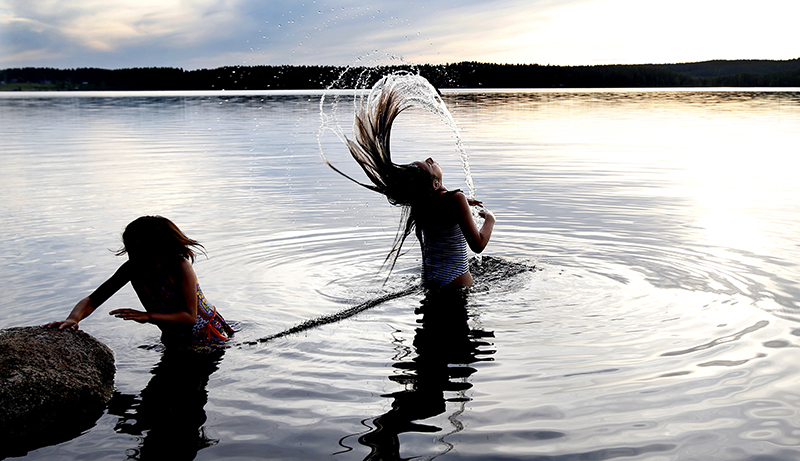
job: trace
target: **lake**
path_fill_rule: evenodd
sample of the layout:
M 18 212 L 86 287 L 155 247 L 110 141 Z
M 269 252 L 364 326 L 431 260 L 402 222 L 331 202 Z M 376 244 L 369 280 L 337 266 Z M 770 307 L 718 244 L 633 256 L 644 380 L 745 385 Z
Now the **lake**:
M 339 139 L 320 130 L 320 92 L 1 93 L 0 289 L 6 295 L 0 329 L 60 320 L 126 259 L 114 256 L 126 224 L 142 214 L 167 216 L 208 250 L 194 265 L 205 295 L 238 330 L 233 345 L 212 359 L 177 363 L 159 349 L 159 329 L 107 316 L 109 309 L 140 306 L 129 285 L 81 323 L 81 328 L 111 347 L 116 360 L 115 394 L 105 413 L 79 436 L 21 455 L 30 460 L 157 459 L 168 450 L 173 459 L 211 459 L 676 460 L 793 460 L 800 457 L 800 165 L 800 89 L 679 89 L 673 90 L 444 90 L 444 97 L 466 147 L 477 197 L 497 216 L 497 226 L 476 272 L 476 286 L 465 300 L 441 303 L 412 288 L 419 284 L 419 246 L 410 240 L 391 275 L 382 265 L 398 226 L 400 212 L 379 195 L 343 179 L 320 160 L 320 147 L 334 166 L 365 180 Z M 445 186 L 467 189 L 453 132 L 429 113 L 412 109 L 399 116 L 391 141 L 398 164 L 433 157 L 443 166 Z M 352 95 L 340 94 L 339 118 L 345 133 L 351 133 Z M 328 320 L 285 336 L 286 330 L 319 317 Z M 364 305 L 356 315 L 336 315 Z

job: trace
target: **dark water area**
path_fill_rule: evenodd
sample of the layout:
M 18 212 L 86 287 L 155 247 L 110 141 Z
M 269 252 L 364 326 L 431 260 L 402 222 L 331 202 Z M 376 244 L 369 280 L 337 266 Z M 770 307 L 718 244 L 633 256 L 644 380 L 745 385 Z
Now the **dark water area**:
M 41 324 L 62 318 L 125 260 L 114 256 L 124 225 L 142 214 L 167 215 L 208 250 L 194 265 L 205 295 L 238 328 L 235 344 L 216 355 L 178 356 L 159 349 L 157 328 L 108 317 L 108 310 L 140 305 L 128 286 L 80 325 L 114 350 L 117 368 L 114 397 L 94 426 L 73 439 L 27 452 L 21 459 L 177 459 L 212 459 L 739 460 L 792 460 L 800 457 L 800 282 L 800 182 L 800 90 L 717 90 L 456 91 L 443 93 L 468 153 L 477 198 L 496 214 L 498 223 L 483 258 L 474 260 L 477 286 L 469 293 L 429 296 L 419 288 L 419 247 L 411 243 L 390 276 L 381 268 L 401 216 L 383 198 L 340 177 L 320 160 L 319 145 L 328 159 L 354 177 L 360 172 L 337 137 L 320 133 L 320 93 L 62 93 L 0 94 L 0 162 L 5 180 L 0 187 L 0 287 L 6 295 L 0 328 Z M 397 119 L 392 145 L 398 163 L 434 157 L 443 167 L 448 188 L 467 188 L 452 130 L 430 114 L 411 109 Z M 352 120 L 352 96 L 342 93 L 339 117 L 346 133 Z

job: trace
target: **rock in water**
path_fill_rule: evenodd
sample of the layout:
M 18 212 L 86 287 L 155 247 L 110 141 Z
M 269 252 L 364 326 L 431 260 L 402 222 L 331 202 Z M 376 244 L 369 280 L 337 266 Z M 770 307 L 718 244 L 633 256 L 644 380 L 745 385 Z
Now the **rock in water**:
M 0 439 L 7 440 L 0 445 L 0 459 L 4 456 L 19 456 L 32 449 L 57 443 L 73 438 L 92 426 L 102 414 L 112 394 L 115 370 L 113 353 L 109 348 L 83 331 L 45 329 L 37 326 L 0 329 Z

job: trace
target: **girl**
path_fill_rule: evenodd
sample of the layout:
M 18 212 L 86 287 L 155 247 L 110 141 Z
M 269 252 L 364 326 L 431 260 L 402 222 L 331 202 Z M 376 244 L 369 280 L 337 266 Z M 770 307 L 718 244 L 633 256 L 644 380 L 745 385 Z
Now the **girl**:
M 210 303 L 204 297 L 191 264 L 195 258 L 194 249 L 205 250 L 198 242 L 189 238 L 169 219 L 159 216 L 145 216 L 132 221 L 123 232 L 123 248 L 115 254 L 119 256 L 127 253 L 128 259 L 116 272 L 89 296 L 78 302 L 66 320 L 53 322 L 45 326 L 51 328 L 65 328 L 78 329 L 78 323 L 89 315 L 129 281 L 145 309 L 144 312 L 132 309 L 117 309 L 108 313 L 120 319 L 155 324 L 162 332 L 162 343 L 167 346 L 193 346 L 224 343 L 232 336 L 233 331 Z
M 402 86 L 395 83 L 396 76 L 387 76 L 376 84 L 366 106 L 362 104 L 356 114 L 354 125 L 355 141 L 346 139 L 351 154 L 374 185 L 364 184 L 346 175 L 325 160 L 331 168 L 351 180 L 365 187 L 385 195 L 390 203 L 403 208 L 401 223 L 392 248 L 386 260 L 392 259 L 390 272 L 394 265 L 406 238 L 414 229 L 421 246 L 423 259 L 423 284 L 430 288 L 449 286 L 471 286 L 474 282 L 467 263 L 467 244 L 475 253 L 481 253 L 489 241 L 495 221 L 493 214 L 484 208 L 478 213 L 485 221 L 479 230 L 471 215 L 470 206 L 481 206 L 481 202 L 469 199 L 459 190 L 448 191 L 443 184 L 443 170 L 432 158 L 400 166 L 392 162 L 389 143 L 391 129 L 394 119 L 414 102 L 419 95 L 406 96 Z

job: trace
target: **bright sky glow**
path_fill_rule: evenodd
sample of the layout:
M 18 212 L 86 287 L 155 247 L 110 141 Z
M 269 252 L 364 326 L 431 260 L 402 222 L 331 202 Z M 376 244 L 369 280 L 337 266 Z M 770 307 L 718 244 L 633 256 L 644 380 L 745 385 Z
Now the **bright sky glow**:
M 635 0 L 443 0 L 405 2 L 346 0 L 340 2 L 277 0 L 0 0 L 0 68 L 18 67 L 101 68 L 149 67 L 210 68 L 227 65 L 301 64 L 348 65 L 367 53 L 400 56 L 411 63 L 441 63 L 467 61 L 569 65 L 669 63 L 724 59 L 792 59 L 800 57 L 794 22 L 800 15 L 800 3 L 777 0 L 748 1 L 732 0 L 674 0 L 670 3 Z

